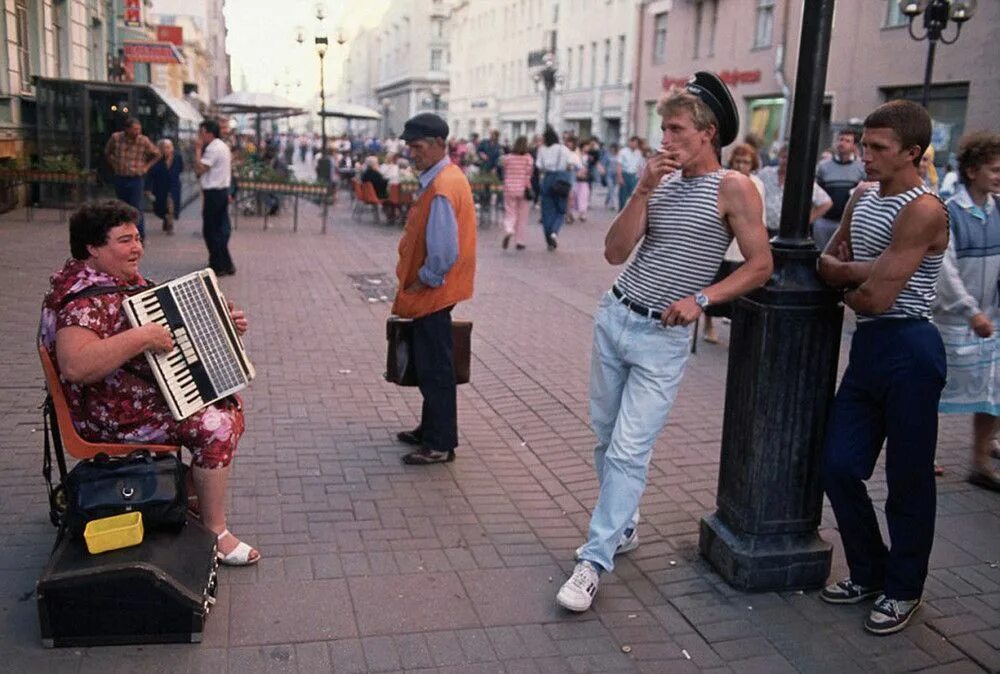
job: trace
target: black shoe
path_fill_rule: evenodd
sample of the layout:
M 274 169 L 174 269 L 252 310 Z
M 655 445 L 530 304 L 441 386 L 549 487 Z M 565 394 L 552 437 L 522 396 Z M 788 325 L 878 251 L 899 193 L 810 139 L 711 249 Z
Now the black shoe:
M 920 599 L 904 601 L 889 598 L 881 594 L 876 601 L 869 616 L 865 621 L 864 628 L 869 632 L 876 635 L 887 635 L 903 630 L 922 603 Z
M 863 601 L 880 593 L 882 588 L 863 586 L 852 582 L 850 578 L 846 578 L 823 589 L 820 594 L 820 598 L 827 603 L 836 604 L 855 604 Z
M 502 248 L 503 250 L 507 250 L 509 246 L 511 235 L 509 234 L 505 235 L 502 241 Z
M 422 447 L 407 454 L 402 457 L 402 463 L 409 465 L 428 465 L 438 463 L 452 462 L 455 458 L 454 450 L 442 451 L 433 450 L 425 447 Z
M 402 431 L 396 434 L 396 439 L 405 444 L 417 446 L 422 445 L 422 435 L 421 430 L 419 427 L 411 431 Z
M 557 249 L 557 242 L 555 234 L 546 235 L 546 239 L 547 245 L 549 251 L 553 251 Z

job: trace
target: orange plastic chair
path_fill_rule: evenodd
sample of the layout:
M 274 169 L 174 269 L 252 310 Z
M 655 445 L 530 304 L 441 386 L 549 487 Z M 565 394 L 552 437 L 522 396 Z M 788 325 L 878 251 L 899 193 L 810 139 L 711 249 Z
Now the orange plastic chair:
M 107 443 L 94 443 L 82 439 L 75 430 L 56 366 L 45 347 L 39 344 L 39 353 L 48 389 L 56 416 L 56 421 L 65 452 L 76 459 L 91 459 L 101 452 L 111 456 L 128 454 L 138 449 L 146 450 L 152 453 L 169 452 L 180 452 L 181 446 L 134 443 L 115 444 Z
M 361 188 L 362 200 L 364 204 L 372 205 L 374 217 L 376 223 L 380 223 L 380 209 L 385 200 L 378 197 L 373 184 L 369 182 L 361 182 Z

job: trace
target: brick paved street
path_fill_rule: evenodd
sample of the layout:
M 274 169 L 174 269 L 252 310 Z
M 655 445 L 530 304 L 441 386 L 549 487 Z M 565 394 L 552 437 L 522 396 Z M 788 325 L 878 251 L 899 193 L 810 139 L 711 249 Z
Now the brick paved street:
M 49 275 L 68 255 L 66 228 L 55 211 L 42 211 L 28 224 L 22 210 L 0 216 L 0 541 L 0 669 L 12 672 L 363 672 L 367 671 L 556 672 L 966 672 L 1000 672 L 1000 497 L 965 484 L 969 418 L 944 418 L 941 429 L 938 523 L 925 604 L 912 627 L 890 638 L 868 637 L 861 628 L 866 607 L 827 607 L 812 593 L 743 594 L 730 589 L 697 555 L 698 519 L 714 509 L 727 353 L 724 347 L 699 344 L 667 427 L 658 441 L 642 506 L 641 543 L 602 584 L 594 610 L 576 617 L 556 608 L 553 595 L 572 567 L 572 551 L 582 540 L 596 492 L 586 405 L 592 311 L 617 272 L 604 262 L 599 248 L 609 219 L 605 210 L 564 229 L 557 255 L 547 253 L 536 225 L 527 252 L 500 251 L 498 225 L 481 228 L 476 299 L 455 312 L 475 321 L 472 383 L 459 389 L 460 441 L 456 463 L 422 468 L 403 467 L 394 433 L 416 424 L 420 395 L 383 382 L 385 304 L 373 279 L 392 274 L 399 229 L 373 223 L 369 214 L 354 223 L 344 203 L 333 210 L 328 235 L 321 235 L 316 206 L 302 204 L 297 234 L 287 216 L 271 220 L 265 232 L 259 218 L 243 218 L 231 244 L 238 275 L 222 280 L 224 291 L 251 315 L 247 346 L 259 376 L 247 395 L 248 429 L 235 460 L 230 527 L 264 554 L 258 568 L 222 571 L 220 595 L 201 645 L 42 650 L 32 589 L 54 540 L 40 471 L 42 378 L 34 346 L 38 309 Z M 144 271 L 161 280 L 203 267 L 205 260 L 196 200 L 183 214 L 177 235 L 167 238 L 152 221 Z M 871 490 L 880 508 L 886 491 L 878 479 Z M 828 509 L 822 535 L 837 541 Z M 836 550 L 834 574 L 846 572 L 840 549 Z

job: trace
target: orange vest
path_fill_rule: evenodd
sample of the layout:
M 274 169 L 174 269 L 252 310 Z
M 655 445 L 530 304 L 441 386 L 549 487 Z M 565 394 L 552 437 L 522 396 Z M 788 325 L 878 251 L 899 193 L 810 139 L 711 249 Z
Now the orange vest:
M 393 313 L 404 318 L 417 318 L 425 316 L 472 297 L 475 268 L 477 222 L 471 188 L 461 169 L 449 163 L 439 173 L 410 208 L 403 235 L 398 247 L 399 259 L 396 270 L 399 287 L 392 309 Z M 436 288 L 426 288 L 414 293 L 405 292 L 405 288 L 418 280 L 418 271 L 426 261 L 426 229 L 432 201 L 436 196 L 444 196 L 452 206 L 457 221 L 458 241 L 458 257 L 451 269 L 447 272 L 444 283 Z

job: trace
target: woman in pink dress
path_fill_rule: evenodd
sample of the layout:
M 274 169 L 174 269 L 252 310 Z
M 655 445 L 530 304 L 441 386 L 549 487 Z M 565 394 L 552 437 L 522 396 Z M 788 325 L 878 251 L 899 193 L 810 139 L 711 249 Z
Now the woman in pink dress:
M 525 231 L 534 195 L 526 196 L 526 189 L 530 188 L 534 161 L 528 151 L 528 144 L 526 136 L 520 136 L 515 141 L 511 153 L 504 155 L 501 159 L 504 176 L 504 221 L 505 235 L 502 241 L 502 249 L 507 249 L 513 236 L 516 250 L 524 250 Z

